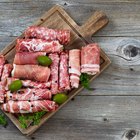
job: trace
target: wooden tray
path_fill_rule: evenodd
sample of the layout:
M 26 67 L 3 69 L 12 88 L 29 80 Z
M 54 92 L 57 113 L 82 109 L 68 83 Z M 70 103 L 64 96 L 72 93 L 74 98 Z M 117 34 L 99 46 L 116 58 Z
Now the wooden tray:
M 46 26 L 50 28 L 63 29 L 69 29 L 71 32 L 71 41 L 69 45 L 65 46 L 66 49 L 79 48 L 87 44 L 92 41 L 90 39 L 92 35 L 102 28 L 108 23 L 108 19 L 105 14 L 101 11 L 96 11 L 87 21 L 84 25 L 80 26 L 77 25 L 73 20 L 59 5 L 56 5 L 52 8 L 39 19 L 38 21 L 34 23 L 34 25 L 41 26 Z M 81 86 L 77 89 L 72 90 L 69 94 L 69 99 L 63 104 L 54 112 L 50 113 L 48 113 L 42 117 L 41 121 L 39 125 L 31 126 L 30 126 L 26 129 L 22 129 L 19 122 L 15 116 L 9 113 L 5 113 L 11 120 L 22 133 L 28 135 L 32 134 L 35 130 L 39 128 L 42 124 L 52 116 L 62 107 L 76 95 L 84 88 Z M 12 63 L 15 53 L 15 48 L 16 40 L 15 40 L 7 46 L 1 53 L 2 54 L 5 56 L 9 63 Z M 100 63 L 101 68 L 101 72 L 90 78 L 90 82 L 91 81 L 96 78 L 99 74 L 107 68 L 111 62 L 105 53 L 101 50 L 101 65 Z M 25 36 L 23 35 L 22 35 L 18 38 L 22 38 Z

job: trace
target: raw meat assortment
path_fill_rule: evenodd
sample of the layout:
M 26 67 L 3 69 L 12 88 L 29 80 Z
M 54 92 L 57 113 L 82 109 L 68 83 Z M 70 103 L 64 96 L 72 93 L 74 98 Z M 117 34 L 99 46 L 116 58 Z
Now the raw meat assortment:
M 50 67 L 51 74 L 50 75 L 51 86 L 51 90 L 52 94 L 57 94 L 59 92 L 58 88 L 58 84 L 59 80 L 58 82 L 59 68 L 59 55 L 55 53 L 53 54 L 49 54 L 49 56 L 52 60 L 53 61 Z
M 70 31 L 68 30 L 63 30 L 49 29 L 45 27 L 44 27 L 30 26 L 32 27 L 28 27 L 25 31 L 25 38 L 33 38 L 44 39 L 48 41 L 52 41 L 57 40 L 62 44 L 68 44 L 70 41 Z
M 21 80 L 23 87 L 37 88 L 45 89 L 46 88 L 50 88 L 51 84 L 51 82 L 47 81 L 49 82 L 40 82 L 29 80 Z M 12 78 L 14 77 L 10 78 L 12 77 L 6 79 L 6 83 L 5 90 L 8 90 L 8 87 L 13 81 L 18 80 L 20 79 L 16 78 Z
M 3 68 L 5 63 L 5 59 L 3 55 L 0 55 L 0 77 L 1 79 Z
M 25 88 L 27 89 L 22 89 L 12 93 L 9 91 L 6 92 L 6 96 L 7 100 L 23 101 L 34 100 L 40 100 L 51 99 L 52 95 L 53 94 L 49 91 L 51 90 L 45 89 L 39 89 L 35 88 L 37 89 Z
M 33 80 L 41 82 L 47 82 L 49 78 L 50 74 L 50 69 L 47 67 L 40 66 L 36 65 L 15 65 L 14 63 L 13 67 L 14 65 L 12 72 L 12 77 L 17 78 L 26 79 Z
M 43 110 L 44 111 L 52 111 L 56 110 L 57 106 L 58 107 L 54 101 L 46 100 L 29 101 L 14 101 L 10 100 L 6 103 L 2 104 L 1 109 L 7 112 L 12 113 L 31 113 L 38 112 Z
M 82 47 L 81 54 L 81 73 L 86 73 L 92 75 L 94 75 L 100 71 L 100 49 L 97 44 L 90 44 L 84 47 Z
M 60 59 L 59 74 L 59 90 L 61 91 L 65 91 L 70 90 L 70 83 L 68 69 L 68 53 L 66 52 L 62 52 L 60 55 Z
M 44 52 L 19 52 L 15 54 L 14 61 L 13 63 L 18 65 L 33 64 L 38 64 L 37 59 L 38 56 L 44 55 L 45 57 L 46 53 Z
M 38 52 L 38 51 L 42 52 L 51 53 L 58 52 L 58 53 L 62 51 L 63 49 L 63 45 L 61 45 L 58 41 L 54 41 L 48 42 L 46 40 L 38 39 L 17 39 L 16 50 L 18 52 Z
M 0 82 L 0 103 L 4 103 L 5 91 L 4 86 L 2 82 Z
M 69 53 L 69 69 L 70 79 L 71 87 L 74 88 L 78 88 L 79 86 L 80 74 L 81 76 L 80 67 L 80 50 L 78 49 L 72 49 L 74 50 L 70 50 Z

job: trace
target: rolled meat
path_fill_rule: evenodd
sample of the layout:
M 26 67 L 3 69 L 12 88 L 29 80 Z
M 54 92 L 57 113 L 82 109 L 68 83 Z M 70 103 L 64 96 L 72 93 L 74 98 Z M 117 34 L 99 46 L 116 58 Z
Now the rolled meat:
M 17 39 L 16 50 L 18 52 L 39 52 L 37 51 L 49 53 L 60 52 L 63 50 L 63 45 L 61 45 L 58 41 L 54 41 L 48 42 L 46 40 L 38 39 Z
M 10 92 L 12 91 L 7 91 L 6 94 L 7 100 L 20 101 L 25 101 L 40 100 L 51 99 L 52 95 L 53 94 L 49 91 L 51 90 L 45 89 L 35 89 L 27 88 L 25 89 L 21 89 L 16 92 L 12 93 Z
M 60 59 L 59 74 L 59 90 L 63 92 L 63 91 L 70 90 L 70 83 L 68 71 L 68 53 L 66 52 L 62 52 L 60 55 Z
M 44 52 L 19 52 L 15 54 L 14 62 L 13 63 L 18 65 L 33 64 L 38 64 L 37 59 L 37 57 L 43 55 L 44 56 L 47 54 Z
M 74 88 L 78 88 L 79 84 L 80 76 L 81 75 L 80 68 L 80 50 L 78 49 L 72 49 L 74 50 L 70 50 L 69 53 L 69 69 L 70 79 L 71 87 Z
M 86 73 L 92 75 L 94 75 L 100 71 L 100 49 L 97 44 L 90 44 L 84 47 L 82 47 L 81 54 L 81 73 Z
M 0 103 L 4 103 L 5 91 L 4 87 L 5 89 L 5 87 L 1 81 L 0 83 Z
M 22 84 L 24 87 L 37 88 L 45 89 L 46 88 L 50 88 L 51 84 L 51 82 L 40 82 L 29 80 L 21 80 Z M 5 90 L 8 90 L 8 87 L 13 81 L 18 80 L 20 79 L 11 77 L 6 79 L 7 82 L 6 83 Z
M 3 55 L 0 55 L 0 77 L 1 79 L 3 68 L 5 63 L 5 59 Z
M 17 78 L 26 79 L 33 80 L 41 82 L 47 82 L 49 78 L 50 74 L 50 69 L 47 67 L 40 66 L 36 65 L 14 65 L 16 64 L 13 65 L 14 67 L 12 71 L 12 77 Z
M 29 101 L 14 101 L 10 100 L 6 103 L 2 104 L 1 109 L 4 111 L 11 113 L 32 113 L 42 111 L 46 111 L 51 112 L 49 111 L 54 111 L 56 110 L 58 106 L 54 101 L 46 100 Z
M 58 82 L 59 78 L 58 79 L 59 71 L 59 55 L 55 53 L 56 54 L 49 54 L 49 57 L 52 59 L 52 63 L 50 67 L 51 74 L 50 75 L 51 86 L 51 90 L 52 94 L 57 94 L 58 92 L 58 84 L 59 80 Z
M 31 27 L 28 27 L 25 31 L 25 38 L 34 38 L 43 39 L 48 41 L 59 40 L 60 43 L 63 44 L 68 44 L 70 41 L 70 31 L 68 30 L 59 30 L 49 29 L 45 27 L 29 26 Z
M 1 75 L 1 80 L 4 85 L 6 84 L 6 80 L 10 75 L 13 68 L 14 67 L 10 64 L 5 64 L 3 68 L 2 77 Z

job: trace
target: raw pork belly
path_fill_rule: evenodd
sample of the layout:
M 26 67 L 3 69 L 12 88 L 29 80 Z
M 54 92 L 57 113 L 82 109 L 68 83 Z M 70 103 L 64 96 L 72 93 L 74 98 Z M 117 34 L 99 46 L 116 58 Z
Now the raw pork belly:
M 25 101 L 32 100 L 40 100 L 47 99 L 51 99 L 52 95 L 50 91 L 51 90 L 45 89 L 37 89 L 25 88 L 27 89 L 22 89 L 17 91 L 17 92 L 12 93 L 9 91 L 6 92 L 7 101 L 8 100 L 24 101 L 25 99 Z
M 6 103 L 2 104 L 1 109 L 7 112 L 14 113 L 32 113 L 42 111 L 54 111 L 56 110 L 58 106 L 54 101 L 46 100 L 30 101 L 14 101 L 10 100 Z
M 4 103 L 5 91 L 4 86 L 2 82 L 0 82 L 0 103 Z
M 70 41 L 70 31 L 68 30 L 59 30 L 49 29 L 45 27 L 44 27 L 30 26 L 32 27 L 28 27 L 25 31 L 25 38 L 33 38 L 44 39 L 48 41 L 59 40 L 60 43 L 63 44 L 68 44 Z
M 18 65 L 33 64 L 38 64 L 37 59 L 38 56 L 44 55 L 45 57 L 46 53 L 44 52 L 19 52 L 15 54 L 14 62 L 13 63 Z
M 90 44 L 84 47 L 82 47 L 81 54 L 81 73 L 86 73 L 91 75 L 95 75 L 96 73 L 100 71 L 100 49 L 97 44 Z
M 0 77 L 1 79 L 3 68 L 5 63 L 5 59 L 3 55 L 0 55 Z
M 70 90 L 70 83 L 68 71 L 68 53 L 66 52 L 62 52 L 60 56 L 60 60 L 59 75 L 59 90 L 61 91 Z
M 74 50 L 70 50 L 69 53 L 69 71 L 70 77 L 71 87 L 74 88 L 78 88 L 79 84 L 80 76 L 81 75 L 80 70 L 80 50 L 78 49 L 72 49 Z
M 13 68 L 11 64 L 5 64 L 3 68 L 2 77 L 1 75 L 1 80 L 4 84 L 5 83 L 7 78 L 10 76 L 12 69 Z
M 37 88 L 42 88 L 40 89 L 49 88 L 51 86 L 51 82 L 40 82 L 28 80 L 21 80 L 22 84 L 24 87 Z M 12 82 L 16 80 L 18 80 L 18 78 L 16 78 L 10 77 L 12 78 L 7 78 L 6 82 L 7 81 L 6 83 L 5 90 L 8 90 L 8 87 L 11 83 Z
M 61 52 L 63 49 L 63 45 L 61 45 L 58 41 L 54 41 L 48 42 L 46 40 L 38 39 L 17 39 L 16 51 L 19 52 L 37 52 L 39 51 L 48 53 Z
M 52 63 L 50 67 L 51 74 L 50 75 L 51 86 L 51 90 L 52 94 L 57 94 L 58 92 L 58 84 L 59 80 L 58 82 L 59 78 L 58 79 L 59 71 L 59 55 L 55 53 L 56 54 L 49 54 L 49 57 L 52 59 Z
M 17 78 L 27 79 L 31 80 L 35 80 L 41 82 L 47 82 L 49 78 L 50 74 L 50 69 L 47 67 L 40 66 L 36 65 L 15 65 L 14 63 L 13 67 L 14 66 L 12 73 L 12 77 Z

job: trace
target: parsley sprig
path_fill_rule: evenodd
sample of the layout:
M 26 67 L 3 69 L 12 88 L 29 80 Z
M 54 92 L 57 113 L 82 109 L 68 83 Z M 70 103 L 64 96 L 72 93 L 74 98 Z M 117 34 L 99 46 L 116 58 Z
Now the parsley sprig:
M 23 114 L 19 116 L 19 121 L 21 125 L 22 128 L 27 128 L 30 122 L 31 123 L 33 124 L 31 125 L 38 125 L 40 122 L 40 118 L 41 120 L 42 116 L 46 114 L 46 111 L 40 111 L 42 112 L 38 112 L 31 114 Z
M 6 127 L 8 123 L 6 119 L 4 114 L 0 113 L 0 124 L 4 126 L 5 127 Z

